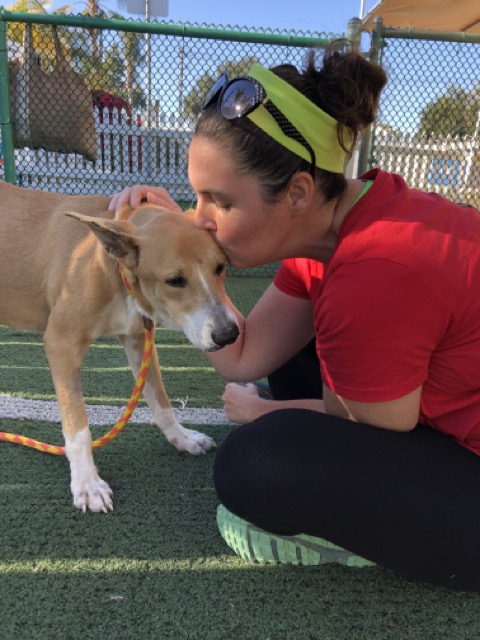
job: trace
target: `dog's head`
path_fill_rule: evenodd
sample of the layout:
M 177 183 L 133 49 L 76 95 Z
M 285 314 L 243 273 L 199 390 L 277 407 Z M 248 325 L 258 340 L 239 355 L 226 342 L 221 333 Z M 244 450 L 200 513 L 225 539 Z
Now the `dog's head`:
M 224 288 L 226 272 L 226 258 L 209 234 L 194 227 L 189 213 L 177 213 L 150 205 L 142 205 L 125 219 L 108 220 L 70 212 L 66 214 L 86 224 L 97 237 L 111 257 L 122 265 L 142 313 L 153 319 L 158 324 L 167 328 L 182 330 L 193 345 L 204 351 L 214 351 L 234 342 L 239 334 L 238 324 Z

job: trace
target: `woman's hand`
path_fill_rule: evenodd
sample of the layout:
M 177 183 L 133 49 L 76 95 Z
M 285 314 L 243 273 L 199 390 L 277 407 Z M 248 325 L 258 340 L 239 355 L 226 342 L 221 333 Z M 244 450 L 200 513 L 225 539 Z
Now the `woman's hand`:
M 305 409 L 325 413 L 325 406 L 323 400 L 315 398 L 311 398 L 287 400 L 278 400 L 265 398 L 260 395 L 260 390 L 254 383 L 249 383 L 245 385 L 241 385 L 234 383 L 230 383 L 226 385 L 223 397 L 225 414 L 229 420 L 238 424 L 245 424 L 271 412 L 283 409 Z
M 222 399 L 224 403 L 225 414 L 229 420 L 238 424 L 244 424 L 253 420 L 273 410 L 275 401 L 266 399 L 260 397 L 258 388 L 255 384 L 251 383 L 244 385 L 234 383 L 230 383 L 226 385 Z
M 181 208 L 172 198 L 164 188 L 146 185 L 137 185 L 132 187 L 128 187 L 119 193 L 113 195 L 109 205 L 109 211 L 113 211 L 117 215 L 123 206 L 127 205 L 133 208 L 138 207 L 143 201 L 155 205 L 160 206 L 172 211 L 182 212 Z

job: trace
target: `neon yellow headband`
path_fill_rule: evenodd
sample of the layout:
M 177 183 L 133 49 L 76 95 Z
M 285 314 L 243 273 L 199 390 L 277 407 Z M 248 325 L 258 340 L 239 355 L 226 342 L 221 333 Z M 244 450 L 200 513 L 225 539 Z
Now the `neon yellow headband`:
M 336 173 L 343 173 L 346 153 L 339 143 L 337 129 L 337 121 L 286 82 L 260 64 L 254 64 L 247 75 L 258 81 L 263 87 L 269 99 L 295 127 L 310 144 L 315 154 L 316 166 L 325 170 Z M 274 118 L 262 104 L 247 116 L 250 120 L 272 138 L 301 158 L 311 162 L 310 153 L 302 144 L 284 134 Z M 345 128 L 344 139 L 348 148 L 353 141 L 353 134 Z

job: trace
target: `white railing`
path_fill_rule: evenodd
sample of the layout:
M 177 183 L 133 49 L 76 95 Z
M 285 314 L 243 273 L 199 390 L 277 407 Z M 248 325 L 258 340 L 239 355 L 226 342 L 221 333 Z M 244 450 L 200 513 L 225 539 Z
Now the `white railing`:
M 387 171 L 402 175 L 409 185 L 427 191 L 437 192 L 456 201 L 480 205 L 480 150 L 476 136 L 461 139 L 449 136 L 432 138 L 387 130 L 377 127 L 373 140 L 373 154 L 374 164 Z
M 189 201 L 193 196 L 187 174 L 187 157 L 192 131 L 172 126 L 145 127 L 135 118 L 131 120 L 125 112 L 109 112 L 106 108 L 102 114 L 96 109 L 96 123 L 98 147 L 98 156 L 95 162 L 86 161 L 81 155 L 49 152 L 43 150 L 15 149 L 15 165 L 19 181 L 25 186 L 63 193 L 91 193 L 108 195 L 118 191 L 129 185 L 141 183 L 157 184 L 165 187 L 175 199 Z

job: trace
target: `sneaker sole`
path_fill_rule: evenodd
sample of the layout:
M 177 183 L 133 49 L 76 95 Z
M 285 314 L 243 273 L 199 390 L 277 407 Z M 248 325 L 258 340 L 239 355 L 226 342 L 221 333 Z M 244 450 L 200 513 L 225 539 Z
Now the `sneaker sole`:
M 316 537 L 302 534 L 294 536 L 280 536 L 271 534 L 251 524 L 229 512 L 223 505 L 219 505 L 217 512 L 217 523 L 220 533 L 227 544 L 234 552 L 248 562 L 260 564 L 281 564 L 303 566 L 315 566 L 332 563 L 336 563 L 351 567 L 358 567 L 375 566 L 375 563 L 355 555 L 350 552 L 327 541 Z

